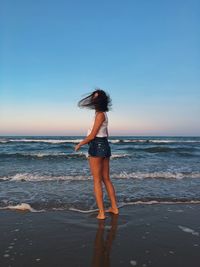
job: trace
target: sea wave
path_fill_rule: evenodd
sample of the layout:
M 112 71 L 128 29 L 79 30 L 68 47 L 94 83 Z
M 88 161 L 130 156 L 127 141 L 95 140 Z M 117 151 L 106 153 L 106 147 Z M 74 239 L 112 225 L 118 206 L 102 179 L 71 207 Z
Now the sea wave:
M 88 180 L 92 179 L 92 177 L 88 175 L 69 175 L 57 176 L 45 175 L 34 173 L 36 174 L 28 173 L 17 173 L 17 174 L 10 176 L 6 176 L 0 177 L 0 181 L 30 181 L 34 182 L 49 181 L 56 181 L 77 180 Z
M 149 172 L 135 172 L 127 173 L 126 171 L 122 171 L 122 172 L 118 174 L 118 178 L 131 179 L 131 178 L 138 179 L 151 179 L 149 178 L 156 179 L 176 179 L 178 180 L 186 178 L 200 178 L 200 172 L 179 172 L 167 171 Z
M 171 146 L 153 146 L 151 145 L 147 147 L 142 146 L 140 147 L 137 146 L 137 147 L 129 145 L 124 146 L 117 149 L 119 150 L 132 151 L 145 151 L 150 153 L 165 152 L 192 152 L 200 149 L 197 147 L 189 147 Z
M 15 153 L 0 153 L 0 158 L 19 158 L 30 159 L 28 158 L 35 159 L 75 159 L 87 159 L 88 157 L 88 153 L 81 152 L 77 153 L 68 153 L 60 152 L 44 153 L 40 152 L 36 153 L 23 153 L 17 152 Z M 122 158 L 131 157 L 131 155 L 129 154 L 122 153 L 120 154 L 112 154 L 111 159 Z
M 16 152 L 18 153 L 0 153 L 0 157 L 2 158 L 6 157 L 13 158 L 25 158 L 40 159 L 47 158 L 45 159 L 58 158 L 65 158 L 69 159 L 76 158 L 86 158 L 87 156 L 88 155 L 82 152 L 78 153 L 71 153 L 69 154 L 60 152 L 58 153 L 53 152 L 51 153 L 44 153 L 40 152 L 36 153 L 22 153 Z
M 26 138 L 12 139 L 6 138 L 0 139 L 0 144 L 13 143 L 40 143 L 57 144 L 61 144 L 70 143 L 74 144 L 78 143 L 83 140 L 84 137 L 76 139 L 36 139 Z M 200 140 L 192 140 L 174 139 L 133 139 L 135 138 L 128 139 L 124 138 L 120 139 L 116 139 L 108 138 L 108 141 L 113 144 L 134 143 L 200 143 Z
M 120 139 L 112 140 L 113 139 L 109 140 L 111 143 L 116 144 L 121 144 L 125 143 L 123 144 L 132 143 L 160 143 L 158 144 L 163 143 L 163 144 L 167 143 L 200 143 L 200 140 L 176 140 L 178 139 L 174 140 L 173 139 L 169 140 L 163 139 L 158 140 L 152 139 Z
M 155 143 L 200 143 L 200 140 L 164 140 L 160 139 L 162 140 L 149 140 L 150 142 Z
M 194 148 L 178 147 L 159 146 L 153 146 L 155 147 L 151 147 L 139 149 L 150 153 L 155 153 L 170 152 L 192 152 L 196 149 Z
M 79 206 L 81 207 L 75 207 L 76 205 L 74 207 L 73 203 L 68 205 L 64 204 L 60 204 L 60 208 L 57 204 L 56 206 L 52 205 L 47 205 L 45 208 L 42 204 L 40 207 L 37 203 L 37 208 L 34 208 L 34 203 L 31 204 L 27 203 L 18 203 L 18 204 L 3 206 L 0 207 L 0 210 L 13 210 L 33 212 L 57 211 L 68 210 L 77 212 L 82 213 L 92 213 L 98 211 L 98 209 L 89 208 L 83 208 L 81 204 Z M 167 205 L 186 204 L 200 204 L 200 200 L 198 199 L 173 199 L 169 200 L 161 199 L 153 199 L 149 200 L 138 200 L 126 202 L 120 202 L 118 203 L 118 207 L 119 209 L 129 205 L 150 205 L 163 204 Z
M 118 173 L 112 173 L 110 174 L 111 178 L 118 179 L 171 179 L 175 179 L 180 180 L 186 178 L 194 178 L 199 179 L 200 177 L 200 172 L 174 172 L 170 171 L 150 172 L 140 172 L 138 171 L 134 172 L 130 172 L 122 171 Z M 75 181 L 84 180 L 90 180 L 93 178 L 92 177 L 89 173 L 84 175 L 63 175 L 57 176 L 49 175 L 45 175 L 37 173 L 16 173 L 18 174 L 8 176 L 4 176 L 0 177 L 0 181 L 31 181 L 35 182 L 46 181 L 64 181 L 71 180 Z
M 129 205 L 140 205 L 140 204 L 144 205 L 161 204 L 200 204 L 200 200 L 198 199 L 199 200 L 182 199 L 165 200 L 160 199 L 158 200 L 148 200 L 144 201 L 140 200 L 133 201 L 121 203 L 120 207 L 126 206 Z
M 55 139 L 7 139 L 9 140 L 2 139 L 4 140 L 0 140 L 0 143 L 48 143 L 53 144 L 70 143 L 78 143 L 83 140 L 81 139 L 59 139 L 61 140 Z

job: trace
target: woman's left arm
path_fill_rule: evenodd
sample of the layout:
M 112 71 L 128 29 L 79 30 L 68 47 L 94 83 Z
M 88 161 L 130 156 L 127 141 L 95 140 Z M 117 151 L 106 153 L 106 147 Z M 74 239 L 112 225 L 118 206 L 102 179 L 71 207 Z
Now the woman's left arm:
M 75 146 L 75 151 L 79 150 L 81 146 L 82 146 L 88 143 L 92 140 L 94 139 L 98 132 L 102 124 L 105 119 L 105 116 L 103 112 L 100 112 L 96 115 L 94 124 L 91 132 L 85 139 Z

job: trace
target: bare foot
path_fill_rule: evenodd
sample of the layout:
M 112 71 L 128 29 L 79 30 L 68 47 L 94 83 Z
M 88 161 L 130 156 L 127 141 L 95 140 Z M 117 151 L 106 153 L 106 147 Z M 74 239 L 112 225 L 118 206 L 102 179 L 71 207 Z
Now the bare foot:
M 95 218 L 100 219 L 105 219 L 106 217 L 104 212 L 99 212 L 98 216 Z
M 119 212 L 118 208 L 114 208 L 110 207 L 110 208 L 106 210 L 106 212 L 110 212 L 114 214 L 119 214 Z

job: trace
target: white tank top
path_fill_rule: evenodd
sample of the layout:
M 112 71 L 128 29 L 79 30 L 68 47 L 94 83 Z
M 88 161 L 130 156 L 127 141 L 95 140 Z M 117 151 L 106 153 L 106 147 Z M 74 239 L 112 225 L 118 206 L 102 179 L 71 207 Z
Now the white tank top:
M 105 119 L 102 124 L 96 136 L 97 137 L 107 137 L 107 133 L 108 121 L 107 113 L 105 112 L 103 112 L 105 116 Z M 91 125 L 87 132 L 87 136 L 91 133 L 94 123 L 96 115 L 96 111 Z

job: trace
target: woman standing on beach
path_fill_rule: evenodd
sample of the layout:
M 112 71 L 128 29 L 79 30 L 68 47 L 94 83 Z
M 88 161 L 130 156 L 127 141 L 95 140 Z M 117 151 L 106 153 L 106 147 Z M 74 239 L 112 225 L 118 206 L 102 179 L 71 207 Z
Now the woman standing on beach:
M 90 169 L 94 180 L 94 191 L 99 212 L 97 218 L 100 219 L 106 219 L 103 199 L 102 182 L 104 183 L 111 203 L 111 207 L 107 211 L 115 214 L 119 214 L 116 201 L 115 190 L 112 183 L 110 179 L 110 170 L 109 163 L 111 154 L 111 150 L 108 141 L 108 124 L 107 111 L 109 111 L 109 107 L 111 104 L 111 100 L 108 94 L 106 94 L 103 90 L 97 89 L 88 96 L 79 101 L 78 104 L 79 107 L 85 107 L 91 109 L 95 109 L 95 115 L 92 127 L 89 128 L 85 139 L 75 146 L 75 151 L 79 150 L 82 145 L 89 144 L 88 152 L 88 156 Z

